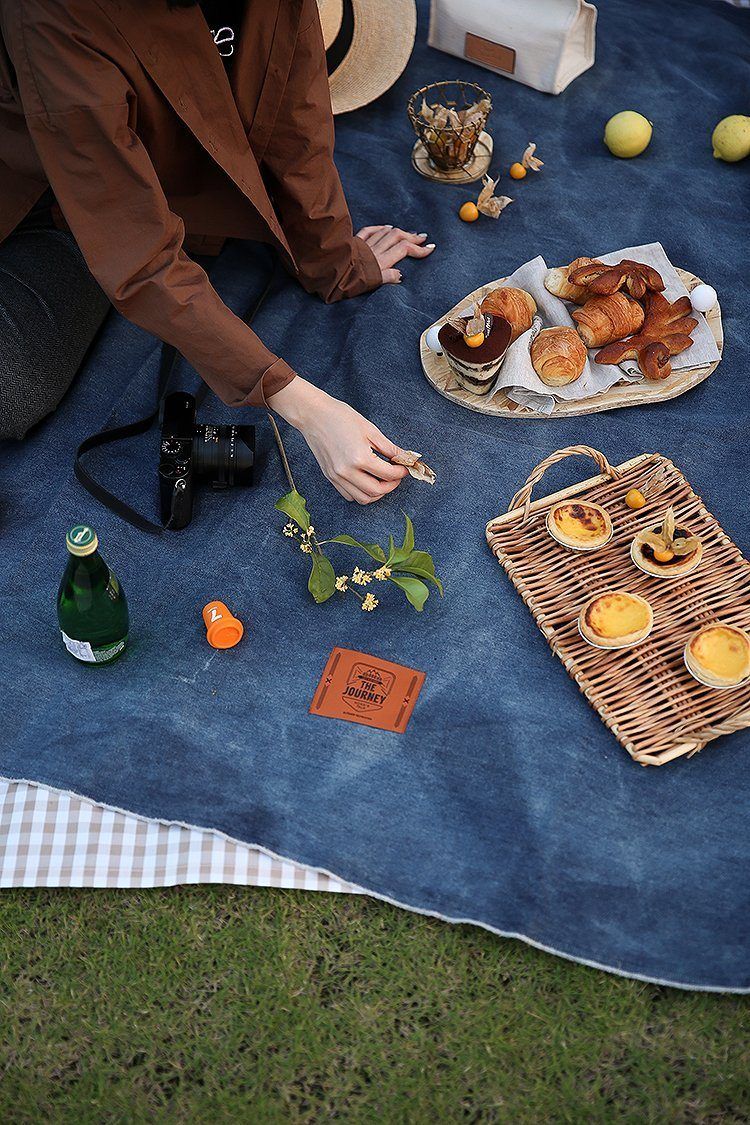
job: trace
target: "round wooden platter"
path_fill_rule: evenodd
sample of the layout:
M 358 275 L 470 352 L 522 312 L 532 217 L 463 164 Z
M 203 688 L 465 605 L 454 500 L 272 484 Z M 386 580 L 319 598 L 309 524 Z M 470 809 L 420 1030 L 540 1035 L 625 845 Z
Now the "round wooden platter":
M 706 315 L 706 320 L 719 349 L 720 358 L 710 363 L 677 371 L 664 380 L 658 382 L 624 383 L 617 384 L 596 397 L 578 400 L 557 401 L 551 415 L 511 402 L 503 390 L 485 397 L 475 395 L 459 386 L 444 356 L 433 353 L 426 345 L 427 329 L 420 338 L 420 354 L 424 374 L 435 390 L 446 398 L 467 409 L 482 413 L 516 419 L 551 419 L 581 415 L 634 406 L 649 405 L 678 397 L 707 378 L 717 368 L 723 349 L 723 331 L 720 306 L 718 302 Z M 508 278 L 501 278 L 477 289 L 464 298 L 435 323 L 441 326 L 448 317 L 457 314 L 474 302 L 479 302 L 493 289 L 504 283 Z M 700 279 L 687 271 L 678 268 L 677 273 L 689 292 L 700 283 Z

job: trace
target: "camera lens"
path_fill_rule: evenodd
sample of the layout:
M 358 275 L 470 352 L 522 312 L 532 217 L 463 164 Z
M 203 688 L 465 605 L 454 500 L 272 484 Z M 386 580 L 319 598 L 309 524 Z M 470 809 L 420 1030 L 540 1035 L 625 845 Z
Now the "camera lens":
M 197 478 L 208 481 L 216 490 L 237 485 L 248 485 L 252 484 L 255 448 L 254 426 L 248 426 L 196 424 L 195 429 L 195 438 L 193 450 L 193 465 Z

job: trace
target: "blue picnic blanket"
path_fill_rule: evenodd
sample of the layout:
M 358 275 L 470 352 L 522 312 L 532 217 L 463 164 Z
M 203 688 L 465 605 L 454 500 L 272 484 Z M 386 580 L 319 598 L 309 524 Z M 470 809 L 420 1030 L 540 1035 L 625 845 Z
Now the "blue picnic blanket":
M 113 314 L 80 377 L 58 412 L 25 443 L 2 449 L 2 775 L 39 781 L 150 817 L 208 827 L 350 880 L 395 903 L 451 920 L 474 922 L 569 957 L 623 973 L 693 988 L 750 990 L 750 731 L 724 738 L 694 758 L 654 770 L 635 766 L 568 677 L 485 544 L 484 528 L 539 461 L 554 449 L 578 442 L 594 445 L 616 463 L 646 450 L 672 457 L 745 553 L 750 549 L 750 505 L 747 501 L 749 303 L 745 276 L 749 162 L 732 166 L 712 159 L 709 135 L 719 118 L 743 111 L 750 41 L 750 14 L 712 2 L 607 0 L 600 8 L 596 65 L 558 97 L 547 96 L 427 48 L 427 3 L 421 0 L 414 58 L 397 85 L 376 103 L 337 121 L 337 159 L 357 224 L 387 221 L 430 234 L 438 249 L 425 263 L 405 263 L 403 285 L 327 308 L 288 281 L 265 307 L 255 327 L 270 346 L 311 379 L 353 404 L 404 447 L 420 450 L 439 475 L 434 489 L 410 480 L 383 502 L 365 509 L 347 504 L 326 484 L 299 434 L 285 431 L 291 463 L 320 535 L 346 532 L 373 542 L 399 532 L 406 509 L 445 582 L 445 600 L 433 595 L 420 616 L 392 589 L 371 614 L 346 595 L 317 607 L 307 594 L 305 558 L 280 532 L 285 519 L 272 506 L 287 487 L 265 418 L 258 414 L 261 464 L 257 488 L 203 496 L 191 527 L 158 540 L 120 523 L 79 488 L 70 471 L 74 447 L 91 430 L 139 417 L 153 406 L 158 342 Z M 421 372 L 417 342 L 424 327 L 469 291 L 539 253 L 549 262 L 659 240 L 673 261 L 712 283 L 720 293 L 726 337 L 725 357 L 716 372 L 692 392 L 666 404 L 560 420 L 513 422 L 459 409 L 433 392 Z M 413 137 L 404 109 L 410 92 L 431 81 L 458 76 L 477 81 L 493 93 L 494 171 L 515 201 L 496 222 L 460 223 L 457 209 L 476 189 L 433 185 L 409 167 Z M 64 531 L 78 521 L 91 522 L 130 599 L 131 647 L 119 664 L 95 670 L 76 664 L 63 650 L 55 619 L 55 593 L 65 562 Z M 313 692 L 334 644 L 422 669 L 427 678 L 407 731 L 402 736 L 308 715 Z M 153 433 L 94 456 L 91 464 L 115 489 L 156 518 L 156 437 Z M 212 268 L 216 284 L 231 307 L 244 312 L 265 283 L 267 262 L 250 247 L 231 244 Z M 605 120 L 624 107 L 638 109 L 654 122 L 653 142 L 638 160 L 616 161 L 601 144 Z M 237 649 L 218 653 L 206 645 L 201 608 L 218 596 L 246 622 L 246 636 Z M 506 171 L 533 139 L 545 166 L 516 185 Z M 250 421 L 212 400 L 202 412 L 206 421 Z M 568 461 L 549 475 L 560 488 L 589 469 Z M 333 557 L 339 570 L 354 562 L 343 546 Z

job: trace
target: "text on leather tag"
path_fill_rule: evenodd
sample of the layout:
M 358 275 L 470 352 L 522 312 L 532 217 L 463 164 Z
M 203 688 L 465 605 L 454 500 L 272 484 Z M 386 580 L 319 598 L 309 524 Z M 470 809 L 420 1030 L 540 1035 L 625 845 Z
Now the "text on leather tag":
M 464 56 L 468 59 L 505 72 L 510 74 L 514 73 L 515 67 L 516 53 L 514 49 L 504 45 L 496 43 L 468 32 L 465 37 Z

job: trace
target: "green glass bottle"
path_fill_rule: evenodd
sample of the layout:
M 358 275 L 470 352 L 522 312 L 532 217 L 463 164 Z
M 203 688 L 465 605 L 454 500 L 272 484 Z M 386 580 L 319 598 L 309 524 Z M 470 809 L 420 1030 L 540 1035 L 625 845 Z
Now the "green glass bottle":
M 78 660 L 90 664 L 110 663 L 120 655 L 127 644 L 129 619 L 126 597 L 118 580 L 98 552 L 98 537 L 93 528 L 78 524 L 67 533 L 66 544 L 70 556 L 59 589 L 57 602 L 58 620 L 65 648 Z

